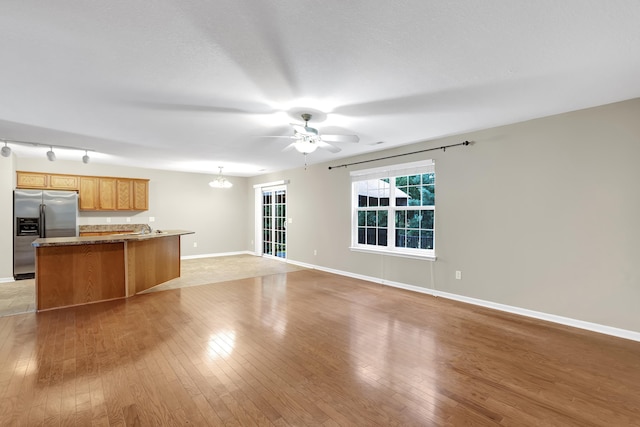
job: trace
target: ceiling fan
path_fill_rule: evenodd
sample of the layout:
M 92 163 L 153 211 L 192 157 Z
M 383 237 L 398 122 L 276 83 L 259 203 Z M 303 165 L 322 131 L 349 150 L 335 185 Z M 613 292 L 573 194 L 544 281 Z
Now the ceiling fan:
M 300 116 L 305 122 L 304 126 L 292 123 L 294 134 L 293 136 L 281 136 L 296 140 L 282 150 L 285 151 L 295 148 L 296 150 L 305 155 L 313 152 L 319 147 L 334 153 L 340 152 L 342 149 L 328 142 L 349 142 L 356 143 L 360 141 L 358 135 L 334 135 L 322 134 L 315 128 L 309 127 L 308 122 L 312 117 L 312 114 L 304 113 Z

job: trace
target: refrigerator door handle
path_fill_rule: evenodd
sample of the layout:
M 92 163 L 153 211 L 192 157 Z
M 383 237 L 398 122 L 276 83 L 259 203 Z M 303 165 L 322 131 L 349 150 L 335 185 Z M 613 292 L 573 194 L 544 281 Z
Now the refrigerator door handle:
M 40 225 L 40 236 L 38 236 L 42 238 L 46 237 L 46 231 L 45 233 L 46 227 L 46 205 L 44 204 L 40 204 L 40 219 L 39 217 Z

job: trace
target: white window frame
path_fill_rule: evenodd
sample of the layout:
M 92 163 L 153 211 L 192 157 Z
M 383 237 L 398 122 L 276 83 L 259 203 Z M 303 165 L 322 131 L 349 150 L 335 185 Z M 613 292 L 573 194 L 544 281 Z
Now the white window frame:
M 350 173 L 351 179 L 352 204 L 351 243 L 350 250 L 355 251 L 373 253 L 412 258 L 436 260 L 435 250 L 436 244 L 435 227 L 434 223 L 434 243 L 432 249 L 406 248 L 395 247 L 395 215 L 396 211 L 417 210 L 433 210 L 435 223 L 435 204 L 431 206 L 396 206 L 395 191 L 395 177 L 422 174 L 435 173 L 435 165 L 432 159 L 421 161 L 399 164 L 376 168 L 354 171 Z M 389 206 L 368 207 L 367 210 L 388 210 L 387 225 L 387 246 L 380 246 L 368 245 L 358 243 L 358 183 L 364 181 L 387 178 L 390 182 Z

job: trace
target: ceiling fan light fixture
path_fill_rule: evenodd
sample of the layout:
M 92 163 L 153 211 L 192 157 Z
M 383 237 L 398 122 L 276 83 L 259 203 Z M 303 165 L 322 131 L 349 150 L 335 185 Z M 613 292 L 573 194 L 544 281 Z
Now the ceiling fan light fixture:
M 296 142 L 295 141 L 294 147 L 297 151 L 303 154 L 308 154 L 313 152 L 317 149 L 318 145 L 310 140 L 303 139 Z
M 9 157 L 11 154 L 11 149 L 12 148 L 8 147 L 6 140 L 5 143 L 4 147 L 2 147 L 1 152 L 2 157 Z
M 219 168 L 219 175 L 213 180 L 209 182 L 209 186 L 213 188 L 230 188 L 234 185 L 222 175 L 222 171 L 223 167 L 221 165 Z

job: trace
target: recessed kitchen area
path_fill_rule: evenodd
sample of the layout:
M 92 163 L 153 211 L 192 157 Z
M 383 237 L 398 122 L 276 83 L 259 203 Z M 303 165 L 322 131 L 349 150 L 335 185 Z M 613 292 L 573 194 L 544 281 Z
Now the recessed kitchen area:
M 180 276 L 180 236 L 194 233 L 186 230 L 154 230 L 150 225 L 130 223 L 130 216 L 125 224 L 111 224 L 111 217 L 106 218 L 107 224 L 79 225 L 80 214 L 84 212 L 105 212 L 129 214 L 149 210 L 148 180 L 117 177 L 66 175 L 50 173 L 16 171 L 16 188 L 13 192 L 13 276 L 17 283 L 0 290 L 0 313 L 15 313 L 53 309 L 129 297 Z

